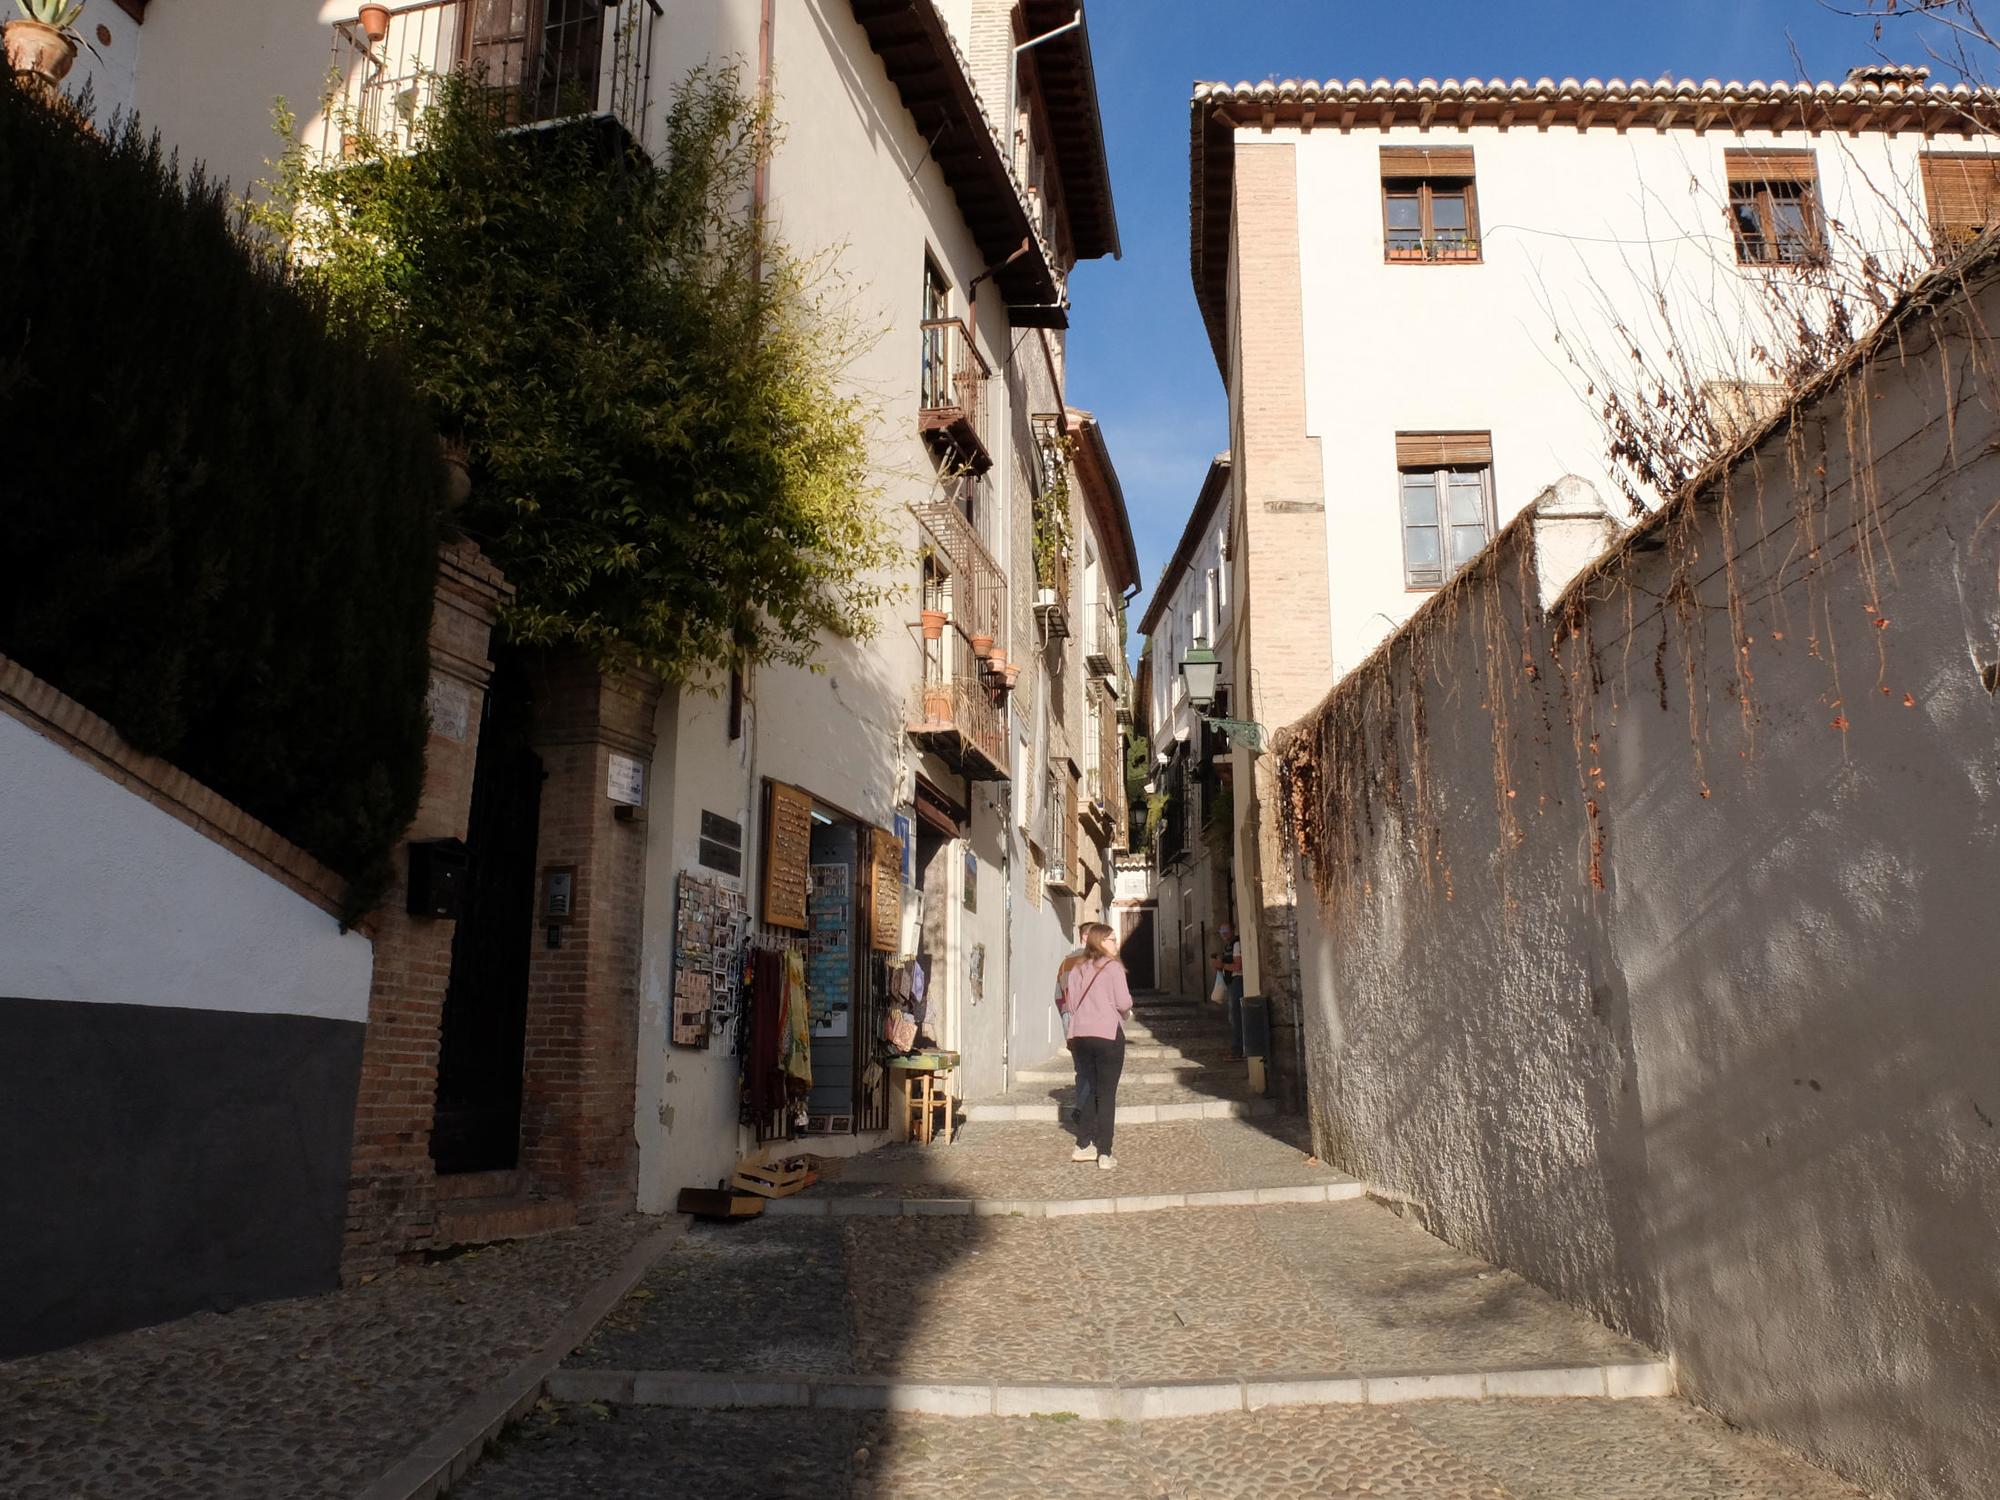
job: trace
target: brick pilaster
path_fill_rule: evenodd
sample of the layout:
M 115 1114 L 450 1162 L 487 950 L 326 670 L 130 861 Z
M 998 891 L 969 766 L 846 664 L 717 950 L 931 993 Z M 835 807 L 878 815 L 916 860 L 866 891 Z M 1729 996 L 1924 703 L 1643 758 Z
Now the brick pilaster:
M 428 1148 L 434 1113 L 441 1016 L 449 979 L 455 923 L 406 914 L 407 863 L 398 850 L 395 883 L 368 923 L 375 936 L 374 963 L 356 1114 L 342 1275 L 348 1280 L 425 1250 L 433 1233 L 436 1183 Z M 442 547 L 430 637 L 432 668 L 432 725 L 426 748 L 423 799 L 405 840 L 466 837 L 484 694 L 493 667 L 488 655 L 492 623 L 510 588 L 472 542 L 461 540 Z
M 1248 685 L 1253 717 L 1273 730 L 1292 722 L 1318 703 L 1332 683 L 1324 466 L 1319 439 L 1307 431 L 1303 313 L 1295 146 L 1289 141 L 1247 140 L 1237 132 L 1231 260 L 1233 471 L 1236 528 L 1244 572 L 1237 613 L 1238 681 Z M 1270 1006 L 1279 1094 L 1292 1107 L 1303 1097 L 1300 992 L 1292 868 L 1280 838 L 1274 762 L 1265 755 L 1249 779 L 1255 836 L 1245 840 L 1240 915 L 1256 924 L 1259 986 Z
M 629 670 L 609 675 L 588 657 L 567 653 L 544 656 L 530 669 L 535 705 L 534 744 L 544 766 L 537 865 L 575 865 L 574 917 L 553 949 L 538 931 L 530 962 L 521 1160 L 539 1191 L 574 1202 L 582 1219 L 630 1208 L 636 1191 L 635 1076 L 646 823 L 643 816 L 622 821 L 607 794 L 612 755 L 632 756 L 650 767 L 661 686 L 654 676 Z

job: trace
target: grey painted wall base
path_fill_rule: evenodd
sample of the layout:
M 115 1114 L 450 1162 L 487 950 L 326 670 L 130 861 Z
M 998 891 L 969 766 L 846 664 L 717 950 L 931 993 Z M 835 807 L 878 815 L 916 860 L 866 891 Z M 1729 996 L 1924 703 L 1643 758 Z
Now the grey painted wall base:
M 4 1150 L 6 1219 L 0 1247 L 0 1358 L 22 1355 L 193 1313 L 328 1290 L 336 1286 L 363 1029 L 358 1022 L 192 1009 L 0 998 L 0 1150 Z

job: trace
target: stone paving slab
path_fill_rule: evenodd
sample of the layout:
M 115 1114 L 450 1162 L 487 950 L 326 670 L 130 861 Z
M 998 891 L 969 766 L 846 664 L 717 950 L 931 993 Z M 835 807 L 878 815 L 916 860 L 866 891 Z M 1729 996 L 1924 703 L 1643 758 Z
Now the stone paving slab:
M 570 1363 L 578 1367 L 789 1374 L 822 1372 L 949 1382 L 1155 1382 L 1409 1371 L 1414 1395 L 1459 1395 L 1440 1373 L 1651 1364 L 1652 1352 L 1607 1330 L 1511 1274 L 1466 1257 L 1374 1203 L 1350 1201 L 1046 1217 L 932 1216 L 771 1218 L 691 1231 Z
M 709 1412 L 548 1404 L 512 1431 L 508 1442 L 453 1493 L 456 1500 L 652 1500 L 675 1493 L 715 1500 L 1044 1500 L 1050 1496 L 1118 1500 L 1632 1500 L 1861 1500 L 1861 1493 L 1759 1440 L 1679 1403 L 1576 1401 L 1433 1402 L 1415 1406 L 1302 1408 L 1108 1425 L 1054 1417 L 957 1419 L 882 1412 Z
M 636 1217 L 471 1251 L 435 1263 L 398 1268 L 364 1285 L 313 1297 L 252 1305 L 227 1314 L 208 1313 L 0 1365 L 0 1494 L 11 1500 L 252 1500 L 351 1497 L 401 1460 L 489 1386 L 511 1373 L 549 1338 L 576 1301 L 612 1270 L 659 1221 Z
M 966 1122 L 950 1144 L 891 1146 L 858 1158 L 822 1163 L 823 1181 L 800 1195 L 770 1203 L 766 1216 L 816 1211 L 807 1205 L 839 1198 L 962 1199 L 1020 1203 L 1110 1197 L 1147 1197 L 1241 1189 L 1329 1186 L 1360 1191 L 1354 1180 L 1311 1159 L 1303 1129 L 1295 1119 L 1206 1119 L 1165 1123 L 1118 1139 L 1118 1169 L 1108 1174 L 1069 1159 L 1074 1139 L 1061 1127 L 1047 1122 Z

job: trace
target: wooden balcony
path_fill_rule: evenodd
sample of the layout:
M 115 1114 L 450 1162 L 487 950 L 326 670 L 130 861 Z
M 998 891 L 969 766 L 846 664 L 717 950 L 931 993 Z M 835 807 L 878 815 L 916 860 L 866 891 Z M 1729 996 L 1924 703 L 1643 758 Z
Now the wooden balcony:
M 335 92 L 322 146 L 330 154 L 349 155 L 358 136 L 368 136 L 395 150 L 414 149 L 423 114 L 435 102 L 441 78 L 463 71 L 502 98 L 508 123 L 525 127 L 573 118 L 615 121 L 628 139 L 643 144 L 643 101 L 653 10 L 645 4 L 617 8 L 598 0 L 557 0 L 497 5 L 476 0 L 431 0 L 390 10 L 382 37 L 371 40 L 357 19 L 333 25 L 332 84 Z
M 923 321 L 919 395 L 920 430 L 952 466 L 983 474 L 993 462 L 986 440 L 986 388 L 991 372 L 962 319 L 942 318 Z

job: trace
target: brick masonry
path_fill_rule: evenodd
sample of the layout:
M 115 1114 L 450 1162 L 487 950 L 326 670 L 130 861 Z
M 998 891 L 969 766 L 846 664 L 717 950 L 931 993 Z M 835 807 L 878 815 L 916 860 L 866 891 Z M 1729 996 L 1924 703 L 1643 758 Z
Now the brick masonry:
M 1250 684 L 1251 716 L 1269 727 L 1293 722 L 1322 698 L 1332 680 L 1324 473 L 1320 440 L 1307 432 L 1296 152 L 1291 142 L 1244 140 L 1239 132 L 1235 153 L 1230 296 L 1234 505 L 1232 518 L 1242 582 L 1236 614 L 1237 681 Z M 1242 892 L 1258 926 L 1259 986 L 1270 1005 L 1279 1097 L 1294 1108 L 1303 1093 L 1295 896 L 1280 837 L 1275 763 L 1258 757 L 1245 812 Z
M 607 675 L 591 659 L 571 654 L 541 658 L 531 670 L 536 710 L 533 740 L 544 765 L 538 864 L 576 866 L 574 914 L 557 949 L 537 940 L 530 961 L 521 1158 L 537 1191 L 573 1202 L 582 1221 L 630 1208 L 636 1192 L 637 1146 L 633 1128 L 646 825 L 643 808 L 622 819 L 608 795 L 611 756 L 630 756 L 650 767 L 661 684 L 637 670 Z
M 342 1277 L 351 1280 L 429 1248 L 436 1213 L 435 1176 L 429 1154 L 443 1003 L 450 976 L 453 923 L 405 913 L 407 864 L 398 859 L 395 885 L 369 921 L 377 943 L 354 1132 Z M 491 674 L 490 631 L 501 602 L 511 592 L 498 570 L 467 540 L 443 547 L 430 638 L 433 672 L 433 723 L 426 749 L 426 780 L 418 813 L 406 839 L 465 838 L 485 688 Z

